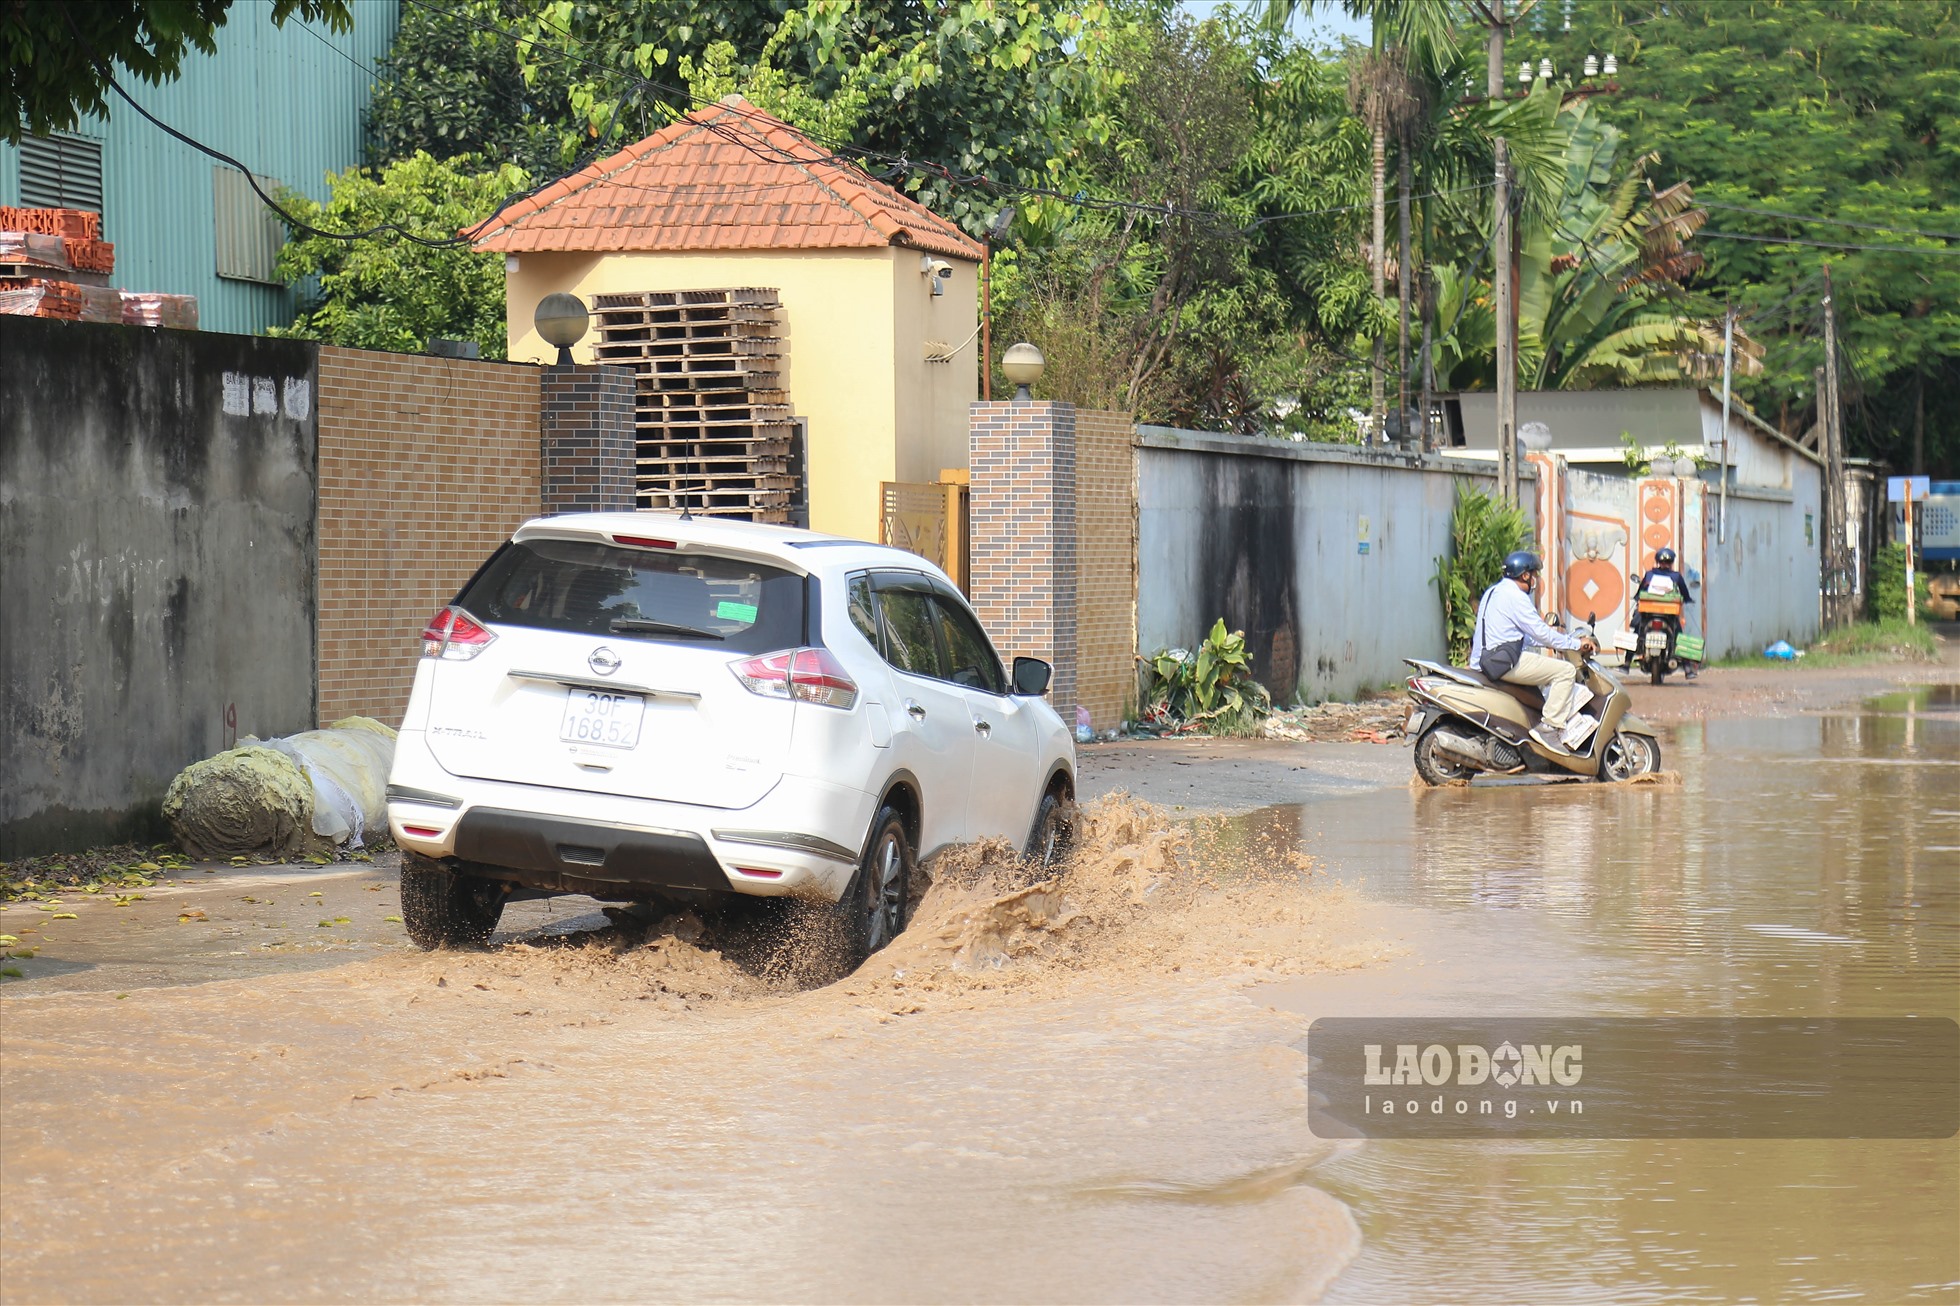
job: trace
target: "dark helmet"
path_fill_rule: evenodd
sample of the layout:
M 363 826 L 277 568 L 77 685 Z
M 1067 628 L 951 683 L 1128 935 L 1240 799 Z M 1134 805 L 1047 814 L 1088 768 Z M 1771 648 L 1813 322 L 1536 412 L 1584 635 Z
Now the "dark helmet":
M 1677 555 L 1673 548 L 1664 547 L 1656 551 L 1655 556 L 1656 565 L 1662 568 L 1671 569 L 1676 565 Z
M 1505 557 L 1503 565 L 1503 574 L 1505 578 L 1514 580 L 1542 570 L 1542 565 L 1538 556 L 1528 551 L 1516 551 Z

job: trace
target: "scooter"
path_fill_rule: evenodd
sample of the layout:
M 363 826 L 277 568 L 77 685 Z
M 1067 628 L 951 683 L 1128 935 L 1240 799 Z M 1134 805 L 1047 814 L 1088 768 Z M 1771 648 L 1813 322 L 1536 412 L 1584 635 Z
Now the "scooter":
M 1631 699 L 1621 682 L 1593 657 L 1570 653 L 1581 669 L 1575 693 L 1581 700 L 1562 739 L 1574 750 L 1560 753 L 1529 734 L 1540 719 L 1544 699 L 1538 688 L 1489 679 L 1475 670 L 1414 658 L 1403 659 L 1416 673 L 1406 681 L 1413 705 L 1404 733 L 1414 741 L 1414 766 L 1420 778 L 1432 787 L 1467 780 L 1480 773 L 1527 774 L 1623 781 L 1661 769 L 1661 750 L 1653 728 L 1629 713 Z
M 1649 676 L 1652 684 L 1661 685 L 1669 671 L 1689 669 L 1701 659 L 1704 645 L 1702 639 L 1683 634 L 1684 595 L 1678 593 L 1640 591 L 1635 594 L 1633 615 L 1628 623 L 1628 632 L 1616 638 L 1616 647 L 1624 654 L 1624 665 L 1629 671 L 1636 665 Z M 1640 579 L 1629 572 L 1629 580 L 1637 587 Z

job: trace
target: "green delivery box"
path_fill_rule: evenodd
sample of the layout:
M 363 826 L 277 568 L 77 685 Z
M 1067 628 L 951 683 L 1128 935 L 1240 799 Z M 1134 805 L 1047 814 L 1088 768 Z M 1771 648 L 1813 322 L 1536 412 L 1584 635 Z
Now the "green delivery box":
M 1677 637 L 1675 643 L 1675 652 L 1678 659 L 1693 661 L 1702 661 L 1704 650 L 1703 638 L 1684 634 Z

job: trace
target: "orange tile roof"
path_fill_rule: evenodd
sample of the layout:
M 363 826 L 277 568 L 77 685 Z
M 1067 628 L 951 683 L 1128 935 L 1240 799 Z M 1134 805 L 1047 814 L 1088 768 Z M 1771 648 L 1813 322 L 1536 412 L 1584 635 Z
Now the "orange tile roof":
M 598 251 L 792 250 L 903 245 L 934 254 L 979 260 L 980 244 L 931 210 L 848 164 L 834 161 L 829 150 L 737 96 L 729 96 L 507 208 L 474 243 L 479 250 L 502 252 L 589 250 Z

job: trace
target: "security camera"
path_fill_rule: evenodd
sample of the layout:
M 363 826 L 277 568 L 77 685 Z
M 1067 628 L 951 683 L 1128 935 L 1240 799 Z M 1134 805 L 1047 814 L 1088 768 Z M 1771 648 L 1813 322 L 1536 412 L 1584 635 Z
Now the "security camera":
M 934 259 L 929 261 L 927 270 L 932 277 L 942 280 L 949 279 L 954 270 L 951 264 L 944 260 Z

